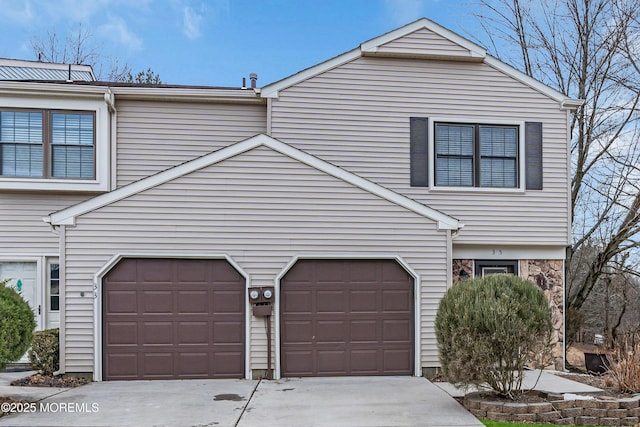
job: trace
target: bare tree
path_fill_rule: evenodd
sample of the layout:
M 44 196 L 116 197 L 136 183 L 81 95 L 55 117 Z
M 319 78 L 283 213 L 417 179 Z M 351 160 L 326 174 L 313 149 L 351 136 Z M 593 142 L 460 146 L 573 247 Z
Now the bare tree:
M 99 81 L 103 79 L 114 82 L 134 82 L 146 84 L 160 83 L 159 75 L 155 74 L 149 69 L 136 74 L 136 76 L 148 76 L 150 72 L 156 80 L 149 78 L 137 82 L 132 73 L 131 66 L 127 63 L 121 63 L 118 58 L 111 58 L 101 54 L 102 47 L 96 41 L 92 33 L 80 23 L 76 28 L 64 37 L 55 31 L 48 31 L 44 37 L 32 36 L 31 43 L 33 52 L 38 61 L 57 63 L 91 65 Z
M 571 156 L 572 166 L 571 195 L 573 238 L 567 261 L 574 273 L 568 279 L 567 306 L 576 309 L 580 309 L 600 278 L 613 271 L 624 274 L 638 274 L 638 249 L 640 245 L 640 135 L 638 126 L 640 118 L 638 106 L 640 99 L 640 0 L 541 0 L 525 2 L 517 0 L 480 0 L 475 12 L 486 34 L 484 43 L 492 47 L 493 53 L 535 78 L 557 89 L 570 97 L 584 100 L 585 104 L 574 113 L 571 124 Z M 594 251 L 592 256 L 585 257 L 585 246 Z

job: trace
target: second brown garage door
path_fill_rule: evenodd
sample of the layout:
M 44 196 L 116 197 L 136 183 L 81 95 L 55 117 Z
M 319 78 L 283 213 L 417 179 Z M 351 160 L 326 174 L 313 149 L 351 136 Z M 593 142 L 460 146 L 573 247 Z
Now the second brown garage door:
M 281 280 L 281 376 L 406 375 L 412 375 L 414 366 L 414 326 L 413 279 L 395 260 L 299 260 Z
M 103 378 L 108 380 L 213 378 L 244 378 L 245 344 L 245 279 L 224 259 L 123 259 L 103 279 Z

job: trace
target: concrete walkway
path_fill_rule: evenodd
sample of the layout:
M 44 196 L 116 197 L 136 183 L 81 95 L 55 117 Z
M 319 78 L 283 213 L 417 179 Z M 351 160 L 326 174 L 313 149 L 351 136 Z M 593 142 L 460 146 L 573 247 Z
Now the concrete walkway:
M 442 390 L 423 378 L 409 377 L 360 377 L 292 379 L 273 381 L 229 380 L 140 381 L 107 382 L 95 383 L 72 389 L 55 390 L 32 387 L 12 387 L 1 384 L 8 384 L 7 373 L 0 373 L 0 394 L 37 400 L 37 412 L 16 414 L 0 418 L 0 426 L 217 426 L 240 427 L 275 426 L 288 427 L 297 426 L 334 427 L 347 426 L 370 427 L 465 426 L 482 426 L 480 422 Z M 26 388 L 31 390 L 26 394 L 22 391 Z
M 523 389 L 532 389 L 545 392 L 562 393 L 586 394 L 593 395 L 602 394 L 604 390 L 558 376 L 552 371 L 544 371 L 534 370 L 534 371 L 524 371 L 525 376 L 523 382 Z M 457 388 L 450 383 L 442 382 L 433 383 L 453 397 L 462 397 L 467 393 L 478 389 L 468 390 Z

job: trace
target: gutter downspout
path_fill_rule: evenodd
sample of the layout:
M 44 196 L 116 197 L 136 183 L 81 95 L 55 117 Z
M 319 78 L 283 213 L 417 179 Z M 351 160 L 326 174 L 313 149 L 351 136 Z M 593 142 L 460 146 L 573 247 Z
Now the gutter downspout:
M 107 105 L 110 116 L 109 136 L 110 146 L 110 160 L 108 166 L 110 170 L 110 186 L 109 191 L 116 189 L 117 185 L 116 172 L 117 166 L 116 158 L 117 152 L 116 145 L 117 123 L 117 110 L 115 106 L 115 95 L 111 90 L 111 88 L 107 88 L 107 91 L 104 96 L 104 99 Z

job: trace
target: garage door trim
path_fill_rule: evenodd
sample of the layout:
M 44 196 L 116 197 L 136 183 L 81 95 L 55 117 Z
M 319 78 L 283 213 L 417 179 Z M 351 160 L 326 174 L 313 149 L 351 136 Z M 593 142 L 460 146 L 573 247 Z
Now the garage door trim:
M 275 327 L 274 341 L 275 345 L 275 379 L 281 379 L 281 351 L 280 347 L 281 337 L 281 309 L 280 305 L 281 289 L 281 283 L 283 278 L 294 265 L 300 260 L 394 260 L 413 278 L 414 290 L 414 368 L 414 376 L 421 376 L 420 350 L 421 346 L 420 335 L 420 291 L 421 287 L 420 282 L 420 277 L 410 265 L 400 255 L 380 254 L 307 254 L 303 255 L 296 255 L 290 260 L 276 277 L 275 282 L 275 311 L 274 315 Z
M 103 335 L 102 331 L 103 315 L 102 309 L 103 303 L 103 279 L 123 258 L 188 259 L 225 259 L 232 267 L 236 269 L 245 280 L 245 308 L 250 306 L 246 290 L 250 281 L 250 277 L 228 254 L 196 254 L 152 253 L 121 252 L 115 255 L 96 272 L 94 276 L 94 360 L 93 370 L 94 381 L 103 381 Z M 245 309 L 245 379 L 250 379 L 251 374 L 249 362 L 250 356 L 250 310 Z M 60 357 L 61 363 L 64 359 L 64 343 L 61 341 L 60 350 Z M 60 334 L 61 340 L 64 337 L 64 322 L 61 322 L 61 329 Z M 61 259 L 61 269 L 64 264 Z M 64 277 L 64 272 L 61 272 L 61 277 Z M 65 287 L 62 282 L 61 287 Z M 62 294 L 65 289 L 61 289 Z

